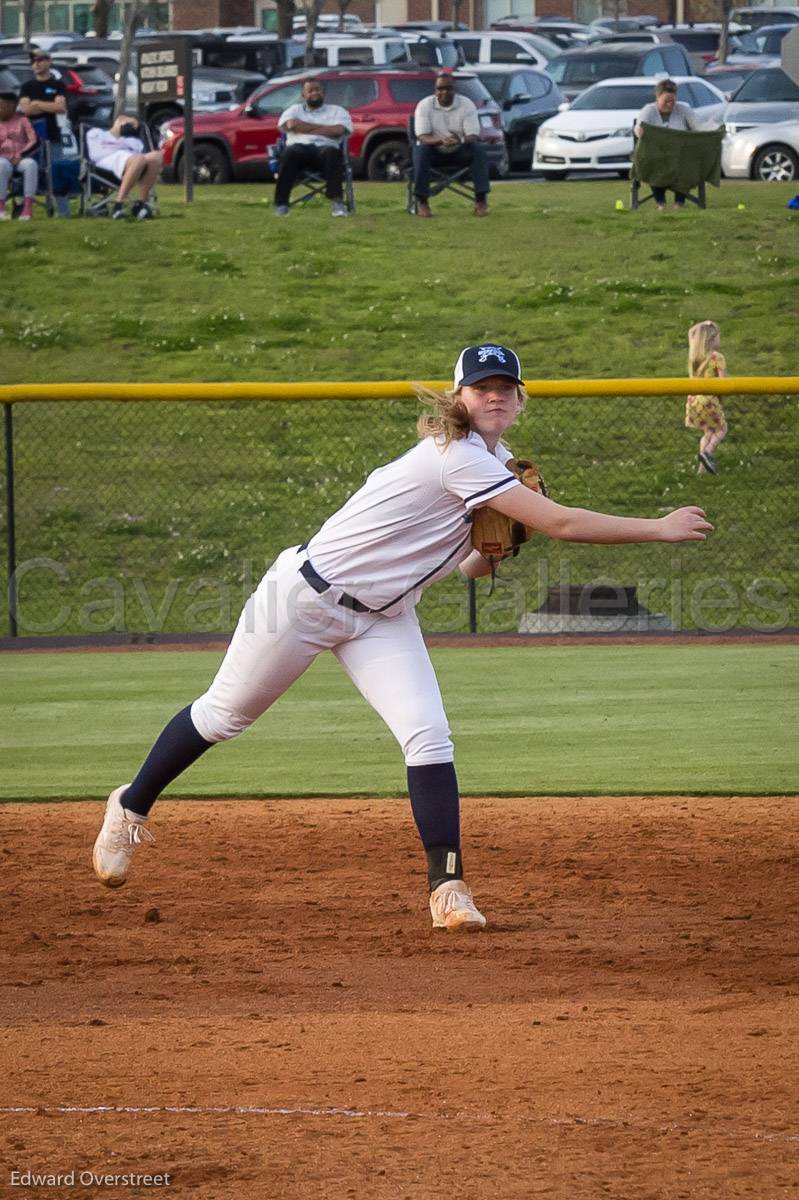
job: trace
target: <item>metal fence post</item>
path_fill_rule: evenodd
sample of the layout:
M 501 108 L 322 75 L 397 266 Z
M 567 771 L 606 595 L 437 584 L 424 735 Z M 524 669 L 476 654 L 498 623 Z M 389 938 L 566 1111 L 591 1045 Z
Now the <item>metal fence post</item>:
M 15 572 L 16 566 L 14 489 L 14 464 L 12 403 L 4 403 L 5 464 L 6 480 L 5 497 L 7 532 L 6 543 L 7 556 L 8 588 L 9 634 L 12 638 L 17 636 L 17 602 Z

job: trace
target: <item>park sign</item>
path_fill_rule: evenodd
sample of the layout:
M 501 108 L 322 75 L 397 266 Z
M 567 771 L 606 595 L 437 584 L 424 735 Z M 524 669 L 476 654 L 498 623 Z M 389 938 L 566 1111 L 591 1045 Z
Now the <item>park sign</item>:
M 794 83 L 799 85 L 799 24 L 782 39 L 781 46 L 781 65 L 783 70 Z
M 192 71 L 193 61 L 190 39 L 180 36 L 145 40 L 138 51 L 139 117 L 149 121 L 160 104 L 180 103 L 183 108 L 183 171 L 186 202 L 191 202 L 193 195 L 194 162 L 193 135 Z
M 191 69 L 191 52 L 184 39 L 147 39 L 138 52 L 139 93 L 140 105 L 144 111 L 155 102 L 183 101 L 187 91 L 187 76 Z

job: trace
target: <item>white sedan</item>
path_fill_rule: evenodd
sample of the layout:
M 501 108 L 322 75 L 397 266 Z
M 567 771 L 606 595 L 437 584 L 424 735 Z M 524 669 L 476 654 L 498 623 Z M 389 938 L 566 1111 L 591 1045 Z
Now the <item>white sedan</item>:
M 568 106 L 540 126 L 535 143 L 533 170 L 548 179 L 565 179 L 570 172 L 615 172 L 625 179 L 629 173 L 634 144 L 633 123 L 644 105 L 654 100 L 656 77 L 608 78 L 587 89 Z M 722 124 L 726 97 L 723 92 L 709 82 L 694 76 L 676 76 L 678 99 L 690 105 L 703 126 L 712 128 Z
M 791 182 L 799 178 L 799 120 L 790 120 L 783 122 L 757 126 L 726 135 L 722 145 L 722 170 L 725 177 L 750 179 L 768 182 Z

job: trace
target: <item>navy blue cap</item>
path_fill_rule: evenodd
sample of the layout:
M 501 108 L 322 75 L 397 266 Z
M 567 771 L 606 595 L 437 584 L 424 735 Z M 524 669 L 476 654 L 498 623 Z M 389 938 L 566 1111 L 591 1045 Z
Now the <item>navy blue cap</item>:
M 457 391 L 461 386 L 473 384 L 483 379 L 494 376 L 506 376 L 512 379 L 518 384 L 522 384 L 522 374 L 520 360 L 514 352 L 506 347 L 494 344 L 485 344 L 466 348 L 461 352 L 455 367 L 453 388 Z

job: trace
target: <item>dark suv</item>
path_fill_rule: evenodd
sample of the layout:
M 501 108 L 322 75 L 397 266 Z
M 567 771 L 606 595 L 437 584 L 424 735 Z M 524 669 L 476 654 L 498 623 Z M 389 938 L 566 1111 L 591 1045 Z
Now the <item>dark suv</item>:
M 303 80 L 312 77 L 322 81 L 326 101 L 347 108 L 354 124 L 349 149 L 354 175 L 377 181 L 400 181 L 410 161 L 408 123 L 419 100 L 433 93 L 436 71 L 412 67 L 357 67 L 309 70 L 293 76 L 276 79 L 257 91 L 246 104 L 226 112 L 196 115 L 194 123 L 196 182 L 211 183 L 271 178 L 268 167 L 268 148 L 278 140 L 278 121 L 282 111 L 300 99 Z M 476 76 L 468 71 L 452 72 L 459 93 L 473 100 L 479 112 L 481 140 L 486 144 L 492 174 L 502 178 L 509 170 L 499 106 Z M 183 122 L 178 119 L 167 124 L 160 143 L 164 156 L 164 180 L 183 179 Z
M 570 50 L 551 60 L 545 68 L 558 85 L 566 98 L 570 101 L 593 84 L 609 78 L 640 76 L 684 76 L 695 74 L 685 49 L 679 45 L 654 45 L 647 43 L 603 43 L 602 45 Z

